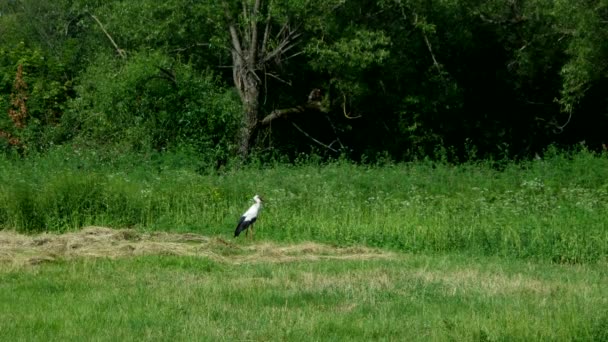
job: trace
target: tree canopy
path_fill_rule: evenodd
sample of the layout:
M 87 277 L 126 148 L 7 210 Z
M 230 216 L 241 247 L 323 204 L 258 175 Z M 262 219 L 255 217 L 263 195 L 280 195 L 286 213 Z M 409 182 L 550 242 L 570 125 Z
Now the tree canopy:
M 44 150 L 58 144 L 141 151 L 189 147 L 199 152 L 202 159 L 211 162 L 239 155 L 246 158 L 251 153 L 291 159 L 305 152 L 367 160 L 388 156 L 395 160 L 434 156 L 440 149 L 459 161 L 471 158 L 527 158 L 543 151 L 548 145 L 571 146 L 582 142 L 591 149 L 606 149 L 608 120 L 608 0 L 581 1 L 517 0 L 452 0 L 432 1 L 410 0 L 225 0 L 221 1 L 169 0 L 0 0 L 0 148 L 22 152 Z

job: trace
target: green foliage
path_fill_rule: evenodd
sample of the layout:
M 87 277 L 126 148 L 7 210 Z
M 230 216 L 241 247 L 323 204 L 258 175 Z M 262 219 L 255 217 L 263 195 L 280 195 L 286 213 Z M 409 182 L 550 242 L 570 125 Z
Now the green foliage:
M 578 3 L 574 4 L 566 1 L 556 1 L 554 13 L 560 23 L 559 31 L 569 37 L 569 45 L 566 51 L 570 58 L 562 68 L 561 75 L 563 79 L 560 101 L 563 110 L 568 113 L 572 113 L 575 108 L 584 97 L 587 91 L 598 81 L 604 79 L 608 76 L 608 46 L 606 39 L 608 32 L 606 25 L 606 14 L 608 10 L 608 1 L 594 1 L 587 4 Z
M 14 86 L 18 69 L 20 65 L 23 71 L 22 81 L 26 83 L 25 105 L 27 116 L 23 129 L 17 129 L 5 114 L 0 115 L 0 129 L 10 133 L 21 140 L 23 145 L 28 148 L 35 149 L 43 147 L 48 141 L 41 138 L 45 132 L 58 123 L 63 111 L 63 106 L 72 89 L 71 82 L 64 79 L 63 74 L 66 70 L 66 66 L 44 54 L 42 50 L 28 47 L 24 42 L 20 42 L 11 49 L 0 49 L 0 89 L 4 90 L 0 95 L 0 112 L 8 113 L 10 106 L 10 99 L 17 91 Z
M 89 13 L 96 15 L 118 46 L 126 51 L 127 55 L 135 54 L 143 50 L 152 50 L 182 60 L 194 65 L 200 70 L 216 64 L 219 58 L 229 57 L 228 49 L 222 49 L 209 42 L 216 40 L 219 35 L 218 20 L 223 18 L 219 3 L 210 3 L 194 1 L 171 0 L 160 2 L 152 0 L 136 0 L 132 1 L 107 1 L 104 5 Z M 112 47 L 111 43 L 103 34 L 99 26 L 87 17 L 87 24 L 91 32 L 98 32 L 104 46 Z
M 199 73 L 190 66 L 179 63 L 159 53 L 140 53 L 131 55 L 125 62 L 104 56 L 100 56 L 95 64 L 82 75 L 77 90 L 78 95 L 69 105 L 69 110 L 62 123 L 63 134 L 72 135 L 84 144 L 120 145 L 129 150 L 165 149 L 184 144 L 191 146 L 201 153 L 206 153 L 214 149 L 209 158 L 215 158 L 214 153 L 227 153 L 238 121 L 236 116 L 239 106 L 233 95 L 219 84 L 211 72 Z
M 453 0 L 434 2 L 415 0 L 348 1 L 338 0 L 326 1 L 314 0 L 262 1 L 262 13 L 257 19 L 246 16 L 254 1 L 236 0 L 211 2 L 171 0 L 161 2 L 150 0 L 22 0 L 0 2 L 0 129 L 26 142 L 28 153 L 59 144 L 108 142 L 134 149 L 181 148 L 216 152 L 205 154 L 208 159 L 227 159 L 232 155 L 231 142 L 236 140 L 240 120 L 234 97 L 228 87 L 234 83 L 230 54 L 231 39 L 224 4 L 236 20 L 238 35 L 250 36 L 252 22 L 270 24 L 258 27 L 258 42 L 269 32 L 265 46 L 272 51 L 290 31 L 295 44 L 255 69 L 261 85 L 258 112 L 261 117 L 277 109 L 304 105 L 312 89 L 320 88 L 323 95 L 323 116 L 303 115 L 286 118 L 306 130 L 308 137 L 295 131 L 289 121 L 261 134 L 260 147 L 289 160 L 302 151 L 315 151 L 311 137 L 326 144 L 338 141 L 355 161 L 386 153 L 398 162 L 432 157 L 437 149 L 453 150 L 453 160 L 466 160 L 472 147 L 476 158 L 530 158 L 552 144 L 568 147 L 583 141 L 596 152 L 603 148 L 607 124 L 605 98 L 607 79 L 606 1 L 503 1 Z M 22 64 L 29 89 L 28 106 L 30 114 L 27 128 L 13 131 L 6 115 L 17 65 Z M 194 100 L 197 93 L 207 94 Z M 3 137 L 0 144 L 9 145 Z
M 337 91 L 336 102 L 344 101 L 343 96 L 358 98 L 366 96 L 369 90 L 366 84 L 361 81 L 361 76 L 373 66 L 382 64 L 390 54 L 390 38 L 381 31 L 355 30 L 352 34 L 348 34 L 333 42 L 322 39 L 314 38 L 309 42 L 304 50 L 311 58 L 310 65 L 314 70 L 328 74 L 330 78 L 329 85 Z
M 314 58 L 311 64 L 313 68 L 325 71 L 335 75 L 342 74 L 350 75 L 354 73 L 359 73 L 375 63 L 380 64 L 383 60 L 387 58 L 390 52 L 387 48 L 390 44 L 390 38 L 386 36 L 383 32 L 377 32 L 358 30 L 349 38 L 344 37 L 333 43 L 328 43 L 319 39 L 313 39 L 307 46 L 306 51 Z

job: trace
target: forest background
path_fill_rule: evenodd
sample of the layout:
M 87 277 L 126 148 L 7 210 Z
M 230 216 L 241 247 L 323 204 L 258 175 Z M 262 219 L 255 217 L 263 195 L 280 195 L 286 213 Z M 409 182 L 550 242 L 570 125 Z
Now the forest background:
M 58 146 L 72 150 L 145 153 L 180 150 L 195 154 L 203 166 L 220 167 L 232 160 L 255 157 L 264 160 L 292 161 L 312 153 L 324 158 L 345 157 L 356 162 L 407 161 L 423 158 L 442 158 L 455 162 L 483 159 L 526 159 L 541 155 L 550 144 L 565 149 L 582 144 L 594 151 L 605 149 L 608 120 L 608 24 L 608 1 L 480 0 L 423 1 L 417 0 L 291 0 L 283 1 L 105 0 L 4 0 L 0 2 L 0 148 L 7 153 L 29 154 L 43 152 Z

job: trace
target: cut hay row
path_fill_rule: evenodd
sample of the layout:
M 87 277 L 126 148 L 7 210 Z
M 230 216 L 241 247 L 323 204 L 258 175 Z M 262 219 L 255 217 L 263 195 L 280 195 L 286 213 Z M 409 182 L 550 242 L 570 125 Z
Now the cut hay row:
M 182 234 L 161 232 L 146 233 L 133 230 L 91 226 L 78 231 L 61 234 L 44 233 L 37 235 L 24 235 L 9 231 L 0 231 L 0 264 L 18 266 L 31 265 L 59 260 L 68 260 L 78 258 L 120 258 L 145 255 L 168 255 L 205 257 L 219 262 L 235 264 L 263 262 L 267 263 L 307 261 L 326 259 L 355 259 L 359 260 L 394 257 L 392 253 L 364 247 L 350 247 L 340 248 L 316 243 L 308 242 L 291 245 L 280 245 L 269 242 L 241 245 L 234 242 L 227 241 L 220 237 L 210 237 L 189 233 Z

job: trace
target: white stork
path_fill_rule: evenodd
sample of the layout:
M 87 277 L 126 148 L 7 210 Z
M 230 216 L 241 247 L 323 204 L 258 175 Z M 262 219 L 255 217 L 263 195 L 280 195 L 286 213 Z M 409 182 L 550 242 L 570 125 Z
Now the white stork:
M 246 235 L 249 235 L 249 230 L 248 229 L 251 225 L 251 238 L 253 238 L 253 226 L 258 216 L 259 211 L 261 207 L 262 200 L 257 194 L 252 198 L 255 202 L 241 217 L 235 230 L 234 237 L 238 237 L 242 231 L 246 230 Z

